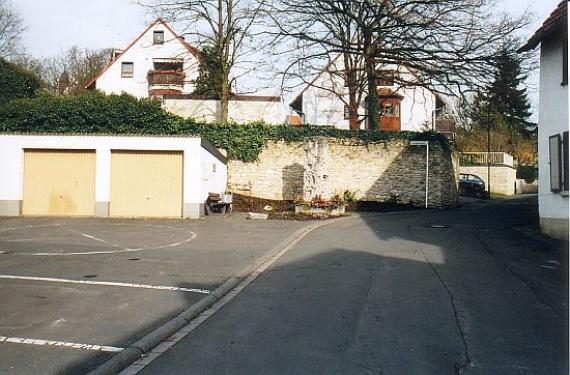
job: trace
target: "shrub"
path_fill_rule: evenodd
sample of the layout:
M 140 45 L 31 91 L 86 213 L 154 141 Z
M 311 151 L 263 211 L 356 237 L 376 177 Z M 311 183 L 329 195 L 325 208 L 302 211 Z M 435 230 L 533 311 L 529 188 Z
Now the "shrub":
M 517 168 L 516 177 L 518 179 L 524 179 L 526 183 L 531 183 L 536 180 L 538 176 L 537 169 L 533 166 L 520 166 Z
M 34 96 L 41 85 L 40 80 L 35 75 L 12 63 L 0 58 L 0 106 L 5 104 L 15 99 L 22 98 L 29 98 Z
M 229 159 L 240 160 L 246 162 L 255 161 L 266 143 L 271 140 L 282 140 L 287 142 L 302 141 L 318 137 L 328 137 L 348 140 L 361 144 L 366 144 L 399 139 L 436 141 L 446 148 L 450 147 L 449 142 L 444 136 L 430 132 L 421 133 L 407 132 L 359 131 L 345 130 L 324 126 L 311 126 L 291 127 L 283 125 L 269 125 L 262 122 L 253 122 L 245 124 L 227 123 L 228 124 L 198 122 L 192 119 L 185 119 L 167 112 L 161 106 L 160 102 L 152 99 L 138 99 L 128 94 L 107 96 L 98 92 L 92 92 L 87 94 L 61 97 L 42 96 L 30 99 L 17 99 L 0 108 L 0 132 L 31 133 L 117 134 L 176 135 L 185 136 L 198 135 L 207 139 L 217 147 L 227 150 Z

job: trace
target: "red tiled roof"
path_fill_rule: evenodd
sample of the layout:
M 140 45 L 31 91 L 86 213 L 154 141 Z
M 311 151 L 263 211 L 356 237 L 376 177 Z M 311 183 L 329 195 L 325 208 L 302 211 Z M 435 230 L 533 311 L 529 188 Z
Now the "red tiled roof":
M 162 18 L 157 18 L 154 22 L 149 25 L 135 40 L 133 40 L 125 50 L 123 50 L 117 58 L 113 60 L 93 78 L 89 82 L 84 88 L 88 89 L 117 61 L 120 56 L 124 54 L 138 41 L 154 26 L 160 23 L 167 28 L 182 45 L 200 61 L 200 53 L 198 49 L 187 42 L 180 36 L 175 32 L 172 29 Z
M 557 7 L 549 16 L 542 25 L 534 34 L 518 51 L 521 52 L 528 51 L 533 49 L 547 36 L 558 29 L 561 26 L 565 24 L 567 25 L 567 15 L 568 13 L 567 8 L 568 0 L 564 0 L 559 3 Z

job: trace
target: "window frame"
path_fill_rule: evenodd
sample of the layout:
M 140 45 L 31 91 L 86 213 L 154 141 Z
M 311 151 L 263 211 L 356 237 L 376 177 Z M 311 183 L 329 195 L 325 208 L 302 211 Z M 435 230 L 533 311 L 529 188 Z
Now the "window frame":
M 165 41 L 165 35 L 164 30 L 154 30 L 153 33 L 153 45 L 163 45 Z M 159 35 L 161 35 L 160 39 L 156 37 Z
M 568 185 L 570 179 L 568 175 L 568 130 L 562 133 L 562 191 L 568 192 Z
M 394 86 L 396 81 L 396 71 L 392 69 L 385 69 L 381 70 L 377 70 L 377 86 L 381 86 L 390 87 Z
M 556 134 L 549 137 L 548 149 L 549 161 L 550 188 L 551 192 L 557 193 L 562 190 L 562 181 L 563 177 L 562 172 L 561 137 L 560 134 Z M 553 156 L 555 159 L 557 163 L 553 164 Z M 557 177 L 557 181 L 553 181 L 556 179 L 552 177 Z M 553 150 L 554 145 L 557 149 Z M 553 174 L 557 172 L 557 175 Z
M 121 78 L 133 78 L 134 76 L 134 62 L 122 62 L 121 65 Z M 129 66 L 130 64 L 131 68 L 130 72 L 125 69 L 126 66 Z

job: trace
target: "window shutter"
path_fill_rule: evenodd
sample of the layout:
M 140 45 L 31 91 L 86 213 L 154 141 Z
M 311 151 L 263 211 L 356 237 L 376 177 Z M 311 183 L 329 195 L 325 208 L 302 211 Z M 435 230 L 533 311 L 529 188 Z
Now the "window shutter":
M 560 136 L 559 134 L 549 137 L 549 150 L 550 172 L 550 186 L 552 192 L 560 192 L 562 185 L 562 177 L 561 142 Z
M 564 166 L 564 173 L 562 179 L 564 182 L 564 191 L 568 191 L 568 180 L 570 180 L 570 176 L 568 176 L 568 132 L 564 132 L 563 134 L 562 132 L 562 147 L 564 155 L 564 160 L 563 158 Z

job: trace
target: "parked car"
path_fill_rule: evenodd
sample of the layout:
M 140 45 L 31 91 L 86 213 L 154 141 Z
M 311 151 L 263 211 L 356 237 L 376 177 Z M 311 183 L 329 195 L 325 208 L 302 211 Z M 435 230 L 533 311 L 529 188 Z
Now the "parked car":
M 478 198 L 482 198 L 486 195 L 485 192 L 485 182 L 479 177 L 475 175 L 471 174 L 460 174 L 459 183 L 459 191 L 460 195 L 469 195 L 474 196 Z

